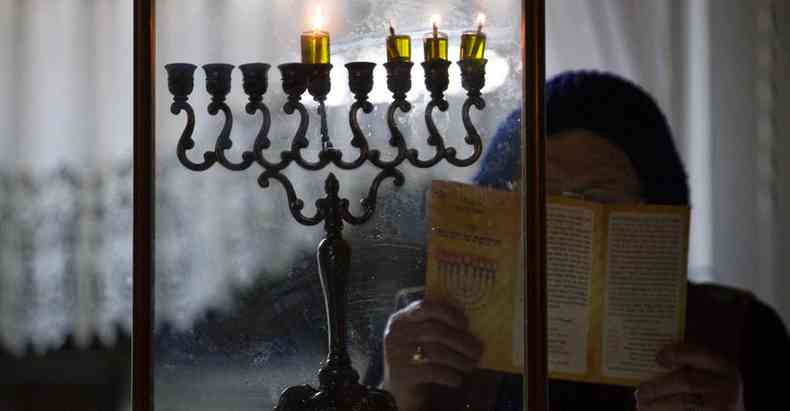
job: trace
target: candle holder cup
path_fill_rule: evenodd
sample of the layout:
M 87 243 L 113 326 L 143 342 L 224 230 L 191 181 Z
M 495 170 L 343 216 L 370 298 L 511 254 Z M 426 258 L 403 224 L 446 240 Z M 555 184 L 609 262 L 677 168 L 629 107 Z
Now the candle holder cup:
M 307 64 L 308 76 L 308 91 L 311 96 L 313 96 L 316 101 L 321 101 L 325 100 L 327 95 L 331 90 L 331 82 L 330 73 L 333 66 L 330 64 Z
M 360 225 L 369 221 L 375 213 L 379 188 L 384 181 L 390 179 L 396 188 L 402 186 L 406 180 L 399 167 L 407 161 L 417 168 L 428 168 L 444 160 L 455 166 L 470 166 L 482 154 L 482 142 L 469 116 L 472 106 L 481 109 L 485 106 L 479 91 L 484 84 L 484 60 L 460 62 L 468 97 L 461 109 L 467 134 L 464 140 L 473 150 L 467 158 L 459 159 L 454 148 L 445 146 L 444 139 L 433 122 L 433 109 L 444 111 L 450 106 L 443 96 L 449 84 L 449 61 L 438 59 L 423 64 L 426 85 L 432 96 L 425 109 L 425 120 L 429 133 L 428 142 L 435 150 L 427 160 L 420 159 L 418 150 L 408 148 L 395 117 L 396 111 L 408 112 L 412 108 L 405 95 L 411 88 L 411 62 L 393 61 L 386 63 L 388 89 L 394 94 L 387 113 L 389 144 L 398 150 L 393 159 L 383 160 L 379 150 L 369 150 L 368 138 L 359 125 L 359 111 L 370 113 L 374 107 L 367 99 L 374 86 L 373 73 L 375 63 L 355 62 L 345 65 L 349 73 L 348 86 L 356 99 L 348 109 L 351 145 L 359 150 L 354 160 L 344 162 L 341 150 L 332 147 L 327 125 L 326 97 L 331 88 L 329 64 L 287 63 L 278 66 L 287 100 L 282 109 L 286 114 L 299 116 L 299 125 L 293 137 L 290 149 L 280 152 L 278 161 L 271 161 L 264 155 L 270 147 L 268 136 L 271 124 L 270 113 L 263 100 L 268 88 L 268 63 L 249 63 L 239 67 L 243 75 L 243 89 L 250 98 L 245 110 L 251 115 L 261 113 L 263 120 L 251 151 L 244 151 L 241 162 L 232 162 L 224 156 L 231 144 L 232 113 L 224 101 L 230 91 L 233 66 L 226 64 L 205 64 L 207 92 L 213 96 L 208 108 L 211 115 L 223 111 L 226 119 L 213 151 L 204 152 L 201 164 L 191 161 L 186 153 L 196 145 L 193 139 L 195 115 L 187 99 L 193 88 L 193 74 L 196 66 L 186 63 L 167 64 L 168 85 L 174 99 L 170 109 L 173 114 L 187 111 L 187 122 L 176 147 L 178 159 L 188 170 L 203 171 L 218 163 L 229 170 L 244 170 L 256 162 L 263 170 L 258 177 L 258 185 L 268 189 L 273 179 L 283 186 L 291 215 L 300 225 L 311 226 L 323 223 L 325 234 L 317 249 L 318 273 L 325 300 L 329 351 L 324 364 L 319 371 L 319 388 L 303 385 L 290 387 L 283 392 L 275 411 L 327 410 L 396 411 L 396 405 L 392 396 L 385 391 L 359 384 L 359 375 L 352 366 L 346 343 L 346 288 L 350 263 L 351 247 L 342 235 L 344 224 Z M 332 172 L 325 179 L 325 196 L 317 200 L 314 215 L 304 215 L 304 201 L 298 197 L 292 183 L 282 172 L 293 163 L 306 170 L 317 171 L 331 165 L 344 170 L 355 170 L 368 162 L 379 171 L 370 184 L 367 195 L 361 199 L 362 213 L 354 215 L 349 208 L 350 201 L 339 196 L 339 182 Z M 301 151 L 311 143 L 306 136 L 311 117 L 300 99 L 307 90 L 319 104 L 321 149 L 317 161 L 307 161 Z
M 367 100 L 367 96 L 372 90 L 374 84 L 373 77 L 373 71 L 375 68 L 376 64 L 368 62 L 353 62 L 345 65 L 349 73 L 349 88 L 357 100 Z
M 173 63 L 165 65 L 168 75 L 168 86 L 169 90 L 174 96 L 174 100 L 179 101 L 185 101 L 188 99 L 188 95 L 192 93 L 194 86 L 194 73 L 197 67 L 196 65 L 188 63 Z
M 251 102 L 261 101 L 263 94 L 267 93 L 268 85 L 268 72 L 271 66 L 265 63 L 251 63 L 238 66 L 243 75 L 243 88 L 245 92 L 249 97 Z
M 446 91 L 449 85 L 449 68 L 451 63 L 446 60 L 435 59 L 427 62 L 421 63 L 425 72 L 425 86 L 430 91 L 432 99 L 443 100 L 445 91 Z
M 411 70 L 413 66 L 413 62 L 392 61 L 384 64 L 387 71 L 387 84 L 388 88 L 393 94 L 394 99 L 406 99 L 406 94 L 412 88 L 411 75 Z
M 233 65 L 220 63 L 202 65 L 206 75 L 206 89 L 215 101 L 224 101 L 231 88 L 231 73 L 234 67 Z
M 301 63 L 286 63 L 277 66 L 281 73 L 283 90 L 290 100 L 300 100 L 302 95 L 306 90 L 308 86 L 308 78 L 307 74 L 308 70 L 308 66 Z
M 462 87 L 467 91 L 469 96 L 475 96 L 480 97 L 482 88 L 485 86 L 485 68 L 487 61 L 486 59 L 466 59 L 458 62 L 461 70 L 462 82 Z

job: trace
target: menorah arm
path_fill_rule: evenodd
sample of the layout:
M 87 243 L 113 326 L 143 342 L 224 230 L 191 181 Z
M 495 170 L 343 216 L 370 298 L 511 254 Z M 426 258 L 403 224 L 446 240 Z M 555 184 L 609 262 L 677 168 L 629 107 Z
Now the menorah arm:
M 470 113 L 471 107 L 481 110 L 485 108 L 485 101 L 479 96 L 470 96 L 465 100 L 462 110 L 462 121 L 467 134 L 464 140 L 467 144 L 472 145 L 474 150 L 472 154 L 467 158 L 463 159 L 458 159 L 455 149 L 447 149 L 447 161 L 452 164 L 459 167 L 465 167 L 474 164 L 479 158 L 483 150 L 482 141 L 480 136 L 471 120 Z
M 373 150 L 370 156 L 370 160 L 375 166 L 383 169 L 396 167 L 400 165 L 406 157 L 407 151 L 405 140 L 397 125 L 395 117 L 397 111 L 399 110 L 404 113 L 409 112 L 413 106 L 404 98 L 397 98 L 390 104 L 387 115 L 387 122 L 390 134 L 389 144 L 398 149 L 396 156 L 392 160 L 388 161 L 381 160 L 381 152 L 378 150 Z
M 266 104 L 261 101 L 250 102 L 245 106 L 245 110 L 249 115 L 253 115 L 260 110 L 261 114 L 262 120 L 261 126 L 256 136 L 255 145 L 255 149 L 267 149 L 271 146 L 271 142 L 268 136 L 271 125 L 271 114 Z
M 232 112 L 228 106 L 224 101 L 212 101 L 208 106 L 208 111 L 210 115 L 215 115 L 222 111 L 224 115 L 224 122 L 223 127 L 217 139 L 215 147 L 215 152 L 217 156 L 217 161 L 226 168 L 235 171 L 239 171 L 247 169 L 254 162 L 254 155 L 250 152 L 243 152 L 241 163 L 235 163 L 229 160 L 225 155 L 225 151 L 231 148 L 233 144 L 230 138 L 233 122 L 233 117 Z
M 212 166 L 216 160 L 216 154 L 213 152 L 205 152 L 203 156 L 205 160 L 201 163 L 196 163 L 190 160 L 187 155 L 187 151 L 195 147 L 195 142 L 192 138 L 195 125 L 195 116 L 194 111 L 190 104 L 186 101 L 176 101 L 171 104 L 171 114 L 178 115 L 182 110 L 187 112 L 187 122 L 177 144 L 177 155 L 180 162 L 187 168 L 193 171 L 202 171 L 206 170 Z
M 379 187 L 383 180 L 387 178 L 394 178 L 394 186 L 401 187 L 404 183 L 405 179 L 402 172 L 395 168 L 386 168 L 380 172 L 375 178 L 372 183 L 367 196 L 360 201 L 363 208 L 363 214 L 360 216 L 354 216 L 348 208 L 348 200 L 343 200 L 345 201 L 342 207 L 342 219 L 346 222 L 353 225 L 360 225 L 366 223 L 373 215 L 376 208 L 378 192 Z
M 349 112 L 349 125 L 352 132 L 352 136 L 351 145 L 359 149 L 359 156 L 354 161 L 348 162 L 342 161 L 341 155 L 334 159 L 334 164 L 339 168 L 347 170 L 355 169 L 361 166 L 368 159 L 369 149 L 367 140 L 359 124 L 358 117 L 358 113 L 360 109 L 367 114 L 371 113 L 374 107 L 369 101 L 355 101 L 352 105 Z
M 308 161 L 302 157 L 301 150 L 309 146 L 309 142 L 306 135 L 309 125 L 309 114 L 304 105 L 295 98 L 289 98 L 289 101 L 283 106 L 283 110 L 289 115 L 298 111 L 300 118 L 299 125 L 292 141 L 291 150 L 287 152 L 283 153 L 283 160 L 289 161 L 292 160 L 304 169 L 314 171 L 322 169 L 331 162 L 330 159 L 319 157 L 319 160 L 315 162 Z
M 412 148 L 408 152 L 408 158 L 411 164 L 420 168 L 428 168 L 433 166 L 441 161 L 446 156 L 446 152 L 443 138 L 437 128 L 433 119 L 433 112 L 436 107 L 441 111 L 444 112 L 448 109 L 449 105 L 447 101 L 443 99 L 434 99 L 426 105 L 425 114 L 425 122 L 430 135 L 427 140 L 428 144 L 436 147 L 436 152 L 434 156 L 427 160 L 420 160 L 418 150 Z
M 325 213 L 323 209 L 318 207 L 315 215 L 311 217 L 305 216 L 301 211 L 304 207 L 304 202 L 297 197 L 293 186 L 286 176 L 282 174 L 277 170 L 266 170 L 259 176 L 258 181 L 259 185 L 263 188 L 268 188 L 270 184 L 269 179 L 276 179 L 284 188 L 288 199 L 289 209 L 294 219 L 301 224 L 307 226 L 312 226 L 321 223 L 325 218 Z
M 254 143 L 252 152 L 249 152 L 257 163 L 265 169 L 277 170 L 281 170 L 287 167 L 291 160 L 286 158 L 287 156 L 281 154 L 281 160 L 276 163 L 271 162 L 264 157 L 263 152 L 271 146 L 271 142 L 268 137 L 271 127 L 271 113 L 267 106 L 262 101 L 252 101 L 247 104 L 245 109 L 248 114 L 253 115 L 258 111 L 261 111 L 262 122 Z

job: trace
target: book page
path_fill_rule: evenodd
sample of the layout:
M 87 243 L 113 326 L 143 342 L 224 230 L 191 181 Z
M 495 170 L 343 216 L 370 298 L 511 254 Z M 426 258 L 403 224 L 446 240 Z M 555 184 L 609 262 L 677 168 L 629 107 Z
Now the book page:
M 614 209 L 608 213 L 607 245 L 602 346 L 602 373 L 604 377 L 630 381 L 634 384 L 667 371 L 657 365 L 655 358 L 660 349 L 670 343 L 682 340 L 684 327 L 686 281 L 686 259 L 688 236 L 688 207 L 655 207 L 657 212 L 631 211 Z
M 551 373 L 588 374 L 588 338 L 590 327 L 590 315 L 592 300 L 592 277 L 594 265 L 594 211 L 589 207 L 557 204 L 549 202 L 546 212 L 547 258 L 548 366 Z

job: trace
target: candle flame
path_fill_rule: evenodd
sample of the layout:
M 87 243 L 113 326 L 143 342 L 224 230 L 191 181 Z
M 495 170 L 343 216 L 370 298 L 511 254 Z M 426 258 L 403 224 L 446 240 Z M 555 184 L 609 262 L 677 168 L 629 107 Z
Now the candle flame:
M 394 24 L 392 19 L 389 19 L 389 30 L 391 35 L 394 36 L 395 36 L 396 32 L 395 34 Z
M 439 14 L 434 14 L 430 17 L 430 21 L 433 28 L 437 27 L 441 22 L 441 18 Z
M 479 13 L 477 17 L 477 18 L 476 22 L 480 30 L 486 23 L 487 18 L 486 15 L 483 13 Z
M 322 9 L 321 7 L 318 7 L 314 15 L 313 20 L 313 32 L 317 32 L 321 31 L 324 22 L 324 18 L 323 14 Z

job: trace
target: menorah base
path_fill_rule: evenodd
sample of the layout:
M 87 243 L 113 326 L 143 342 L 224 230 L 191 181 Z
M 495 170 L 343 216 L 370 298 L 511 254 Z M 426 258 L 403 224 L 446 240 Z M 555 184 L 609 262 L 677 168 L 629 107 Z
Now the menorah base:
M 355 383 L 334 387 L 330 389 L 319 390 L 307 385 L 288 387 L 282 394 L 274 411 L 396 411 L 397 409 L 394 398 L 386 391 Z

